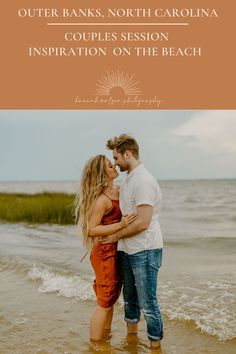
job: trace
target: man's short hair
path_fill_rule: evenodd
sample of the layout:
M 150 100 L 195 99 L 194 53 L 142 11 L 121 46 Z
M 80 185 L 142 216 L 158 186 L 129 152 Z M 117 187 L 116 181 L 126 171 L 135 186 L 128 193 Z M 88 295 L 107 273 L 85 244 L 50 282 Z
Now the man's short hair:
M 131 135 L 127 134 L 121 134 L 120 136 L 116 137 L 116 136 L 113 138 L 108 140 L 106 145 L 107 149 L 112 150 L 117 149 L 117 151 L 123 155 L 127 150 L 131 152 L 136 159 L 139 159 L 139 146 L 137 142 Z

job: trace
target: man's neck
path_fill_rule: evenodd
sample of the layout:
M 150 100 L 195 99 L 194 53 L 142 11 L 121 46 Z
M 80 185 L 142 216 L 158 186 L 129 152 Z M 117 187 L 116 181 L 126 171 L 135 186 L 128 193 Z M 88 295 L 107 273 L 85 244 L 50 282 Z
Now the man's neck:
M 134 159 L 130 164 L 130 165 L 127 170 L 127 173 L 130 174 L 135 168 L 141 164 L 141 161 L 139 160 Z

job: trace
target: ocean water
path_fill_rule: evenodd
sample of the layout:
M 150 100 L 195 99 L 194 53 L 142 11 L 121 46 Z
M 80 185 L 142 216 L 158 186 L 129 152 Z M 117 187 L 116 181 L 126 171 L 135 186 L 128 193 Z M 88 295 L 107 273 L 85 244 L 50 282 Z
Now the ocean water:
M 236 237 L 236 180 L 225 180 L 213 181 L 160 181 L 163 198 L 163 208 L 160 220 L 165 245 L 163 265 L 160 272 L 158 290 L 160 306 L 165 319 L 167 339 L 163 341 L 164 353 L 234 353 L 236 346 L 236 259 L 235 255 Z M 11 224 L 0 223 L 0 278 L 2 286 L 0 292 L 0 353 L 91 353 L 95 349 L 87 348 L 90 314 L 96 302 L 92 287 L 93 275 L 88 256 L 80 263 L 84 250 L 76 226 Z M 50 183 L 31 182 L 33 183 L 0 183 L 0 191 L 16 193 L 22 192 L 31 193 L 46 191 L 62 191 L 73 194 L 79 185 L 70 182 Z M 120 298 L 114 318 L 114 328 L 118 334 L 114 338 L 113 349 L 115 353 L 149 353 L 146 341 L 145 326 L 141 327 L 141 337 L 135 351 L 124 342 L 122 298 Z M 196 345 L 190 341 L 188 345 L 183 344 L 179 338 L 189 330 L 192 338 L 197 338 Z M 203 346 L 199 352 L 199 339 Z

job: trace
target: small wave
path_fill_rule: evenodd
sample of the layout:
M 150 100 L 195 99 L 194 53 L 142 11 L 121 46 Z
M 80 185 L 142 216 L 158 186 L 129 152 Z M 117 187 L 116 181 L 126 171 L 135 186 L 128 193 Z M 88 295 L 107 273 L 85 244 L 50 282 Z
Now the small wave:
M 165 239 L 165 245 L 175 247 L 187 249 L 185 248 L 191 248 L 196 250 L 202 248 L 206 250 L 210 249 L 211 251 L 216 250 L 221 250 L 222 254 L 224 252 L 228 254 L 231 254 L 231 250 L 233 253 L 236 245 L 236 237 L 235 235 L 233 236 L 224 236 L 198 237 L 194 237 L 190 238 L 182 236 L 182 239 L 181 237 L 175 238 L 177 237 L 171 237 L 167 239 Z
M 221 282 L 220 283 L 215 281 L 203 281 L 199 283 L 205 285 L 210 289 L 212 289 L 225 290 L 235 288 L 233 284 L 232 284 Z
M 222 341 L 230 340 L 236 337 L 236 330 L 235 305 L 235 290 L 236 284 L 232 285 L 230 282 L 224 281 L 207 281 L 200 281 L 194 286 L 184 286 L 178 283 L 168 282 L 159 288 L 159 298 L 162 311 L 171 319 L 190 321 L 194 322 L 197 328 L 201 330 L 204 333 L 216 336 Z
M 183 201 L 182 203 L 185 204 L 185 203 L 188 204 L 192 204 L 196 205 L 194 204 L 199 203 L 199 198 L 198 198 L 191 196 L 187 196 Z
M 38 291 L 42 293 L 58 293 L 58 295 L 67 297 L 68 298 L 77 298 L 83 300 L 95 300 L 95 296 L 92 288 L 93 278 L 90 276 L 68 275 L 64 275 L 58 274 L 53 270 L 51 270 L 47 267 L 35 264 L 29 271 L 28 275 L 30 279 L 35 281 L 39 281 Z
M 15 257 L 0 257 L 0 271 L 4 271 L 15 272 L 19 274 L 25 275 L 28 271 L 30 266 L 29 265 L 25 260 L 25 262 Z

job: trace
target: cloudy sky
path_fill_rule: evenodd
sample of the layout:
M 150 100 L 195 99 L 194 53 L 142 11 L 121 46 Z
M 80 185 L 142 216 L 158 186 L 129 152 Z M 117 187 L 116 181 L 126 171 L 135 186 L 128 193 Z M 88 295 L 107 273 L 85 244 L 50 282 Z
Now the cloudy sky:
M 141 160 L 150 171 L 159 179 L 227 178 L 236 178 L 236 111 L 140 111 L 108 111 L 72 111 L 68 110 L 64 111 L 26 110 L 16 111 L 0 111 L 0 181 L 21 181 L 34 180 L 38 181 L 59 180 L 79 180 L 84 163 L 92 156 L 103 152 L 112 159 L 111 152 L 105 149 L 106 139 L 125 132 L 133 135 L 139 141 L 141 153 Z

